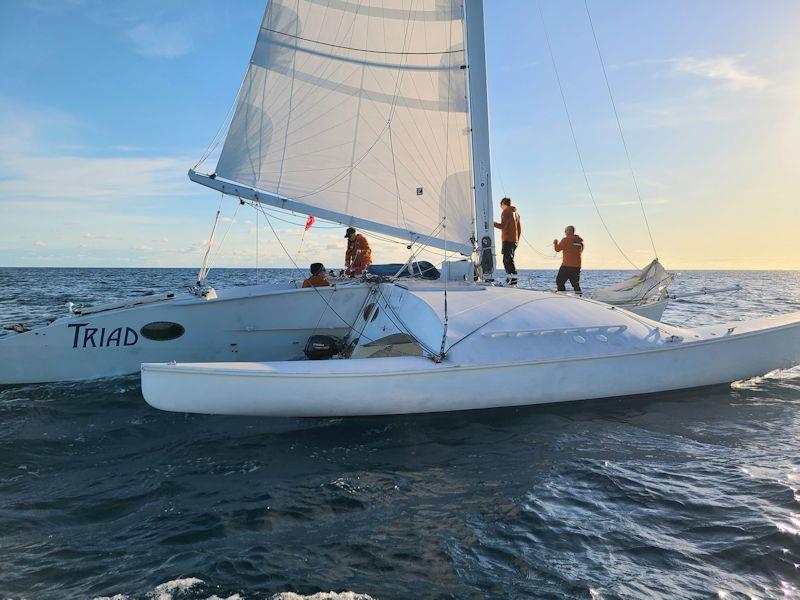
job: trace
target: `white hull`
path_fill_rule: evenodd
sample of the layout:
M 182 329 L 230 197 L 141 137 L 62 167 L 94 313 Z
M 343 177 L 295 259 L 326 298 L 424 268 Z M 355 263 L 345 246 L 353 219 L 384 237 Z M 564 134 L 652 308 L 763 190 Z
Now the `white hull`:
M 638 315 L 654 321 L 660 321 L 669 303 L 669 300 L 658 300 L 660 301 L 649 302 L 641 304 L 631 305 L 624 305 L 620 307 L 625 309 Z
M 137 373 L 142 362 L 167 361 L 293 360 L 303 358 L 303 350 L 308 337 L 314 333 L 345 335 L 362 306 L 369 287 L 362 284 L 349 284 L 326 288 L 298 289 L 292 283 L 233 288 L 218 291 L 216 298 L 209 299 L 185 293 L 160 301 L 147 301 L 130 306 L 61 318 L 48 325 L 27 332 L 0 337 L 0 384 L 18 384 L 38 382 L 83 380 Z M 165 341 L 148 340 L 142 333 L 142 327 L 153 322 L 178 323 L 185 331 L 179 338 Z
M 309 336 L 315 333 L 344 336 L 355 319 L 369 289 L 368 285 L 348 282 L 331 288 L 299 289 L 293 284 L 269 284 L 217 290 L 217 298 L 209 299 L 184 292 L 169 298 L 162 296 L 146 297 L 119 303 L 105 310 L 61 318 L 48 325 L 23 333 L 0 336 L 0 385 L 61 381 L 78 381 L 138 373 L 142 362 L 206 362 L 289 360 L 302 360 L 304 346 Z M 143 325 L 158 321 L 179 323 L 186 333 L 173 341 L 154 341 L 140 335 Z M 652 319 L 659 319 L 667 302 L 634 306 L 633 311 Z M 95 336 L 85 339 L 92 328 L 96 330 Z M 332 310 L 326 307 L 326 300 L 331 303 Z M 119 328 L 118 337 L 112 335 Z
M 575 329 L 538 330 L 525 337 L 499 331 L 491 332 L 477 343 L 485 349 L 499 339 L 532 349 L 528 356 L 520 355 L 517 361 L 498 360 L 493 350 L 483 350 L 485 361 L 468 362 L 449 358 L 438 364 L 428 358 L 412 356 L 316 361 L 215 364 L 142 364 L 142 391 L 148 403 L 163 410 L 217 414 L 320 417 L 436 412 L 528 405 L 651 393 L 726 383 L 800 364 L 800 313 L 785 316 L 696 329 L 684 338 L 654 339 L 663 328 L 656 322 L 648 335 L 633 343 L 622 334 L 611 340 L 615 333 L 597 334 L 597 327 L 584 329 L 583 336 L 595 335 L 602 343 L 584 339 L 575 345 Z M 558 358 L 534 358 L 538 347 Z M 596 305 L 588 312 L 599 314 Z M 565 307 L 574 313 L 575 305 Z M 614 314 L 627 314 L 617 308 Z

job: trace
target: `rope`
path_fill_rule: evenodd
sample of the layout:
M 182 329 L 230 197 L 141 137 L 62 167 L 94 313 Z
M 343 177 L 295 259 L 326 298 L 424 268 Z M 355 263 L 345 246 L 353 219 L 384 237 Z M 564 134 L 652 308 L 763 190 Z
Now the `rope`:
M 554 71 L 572 138 L 589 197 L 606 232 L 612 242 L 624 259 L 632 266 L 638 270 L 640 269 L 628 256 L 619 245 L 610 230 L 601 212 L 592 190 L 577 139 L 567 102 L 566 97 L 557 67 L 556 62 L 544 16 L 540 2 L 537 5 L 543 29 L 548 50 Z
M 237 101 L 246 80 L 249 69 L 246 69 L 241 81 L 237 93 L 224 118 L 209 145 L 199 159 L 191 169 L 196 170 L 216 149 L 218 147 L 222 137 L 221 135 L 229 124 L 234 112 L 234 110 L 237 105 Z
M 450 352 L 452 348 L 477 332 L 490 323 L 507 314 L 521 307 L 531 303 L 548 299 L 546 298 L 537 297 L 514 306 L 498 314 L 486 321 L 476 328 L 459 339 L 449 346 L 446 352 Z
M 350 51 L 386 55 L 396 55 L 405 56 L 416 55 L 431 56 L 463 53 L 464 49 L 456 50 L 428 51 L 424 52 L 389 51 L 390 50 L 374 50 L 347 46 L 328 43 L 317 40 L 310 39 L 265 27 L 261 27 L 262 30 L 292 38 L 299 41 L 307 42 L 332 48 L 341 49 Z M 403 45 L 405 47 L 405 41 Z
M 238 210 L 241 204 L 237 204 L 236 208 L 221 241 L 213 255 L 211 261 L 212 265 L 216 258 L 218 257 L 232 227 L 235 222 L 235 218 L 238 213 Z M 205 271 L 203 278 L 204 280 L 212 270 L 210 266 Z M 206 256 L 208 255 L 213 239 L 213 230 L 212 233 L 212 238 L 209 242 L 209 247 L 207 250 Z M 215 221 L 214 229 L 216 229 L 216 223 Z M 204 259 L 204 266 L 206 261 Z
M 260 283 L 259 282 L 259 214 L 256 210 L 256 225 L 255 229 L 256 247 L 255 266 L 256 264 L 256 284 Z
M 610 100 L 617 124 L 620 137 L 626 156 L 629 169 L 638 199 L 655 258 L 658 258 L 658 254 L 644 205 L 636 176 L 634 171 L 630 154 L 623 130 L 618 112 L 611 88 L 604 61 L 599 44 L 588 5 L 588 0 L 584 0 L 585 9 L 592 32 L 598 57 L 600 62 Z
M 374 291 L 367 295 L 365 301 L 357 315 L 355 320 L 351 323 L 335 310 L 328 299 L 322 294 L 318 288 L 312 286 L 312 288 L 319 296 L 328 308 L 347 326 L 349 330 L 353 330 L 359 317 L 363 315 L 363 311 L 370 296 Z M 297 271 L 301 271 L 296 262 L 284 245 L 277 232 L 272 225 L 268 215 L 264 213 L 267 222 L 276 240 Z M 379 284 L 373 284 L 383 299 L 390 312 L 394 313 L 394 310 L 384 296 Z M 373 342 L 377 340 L 363 334 L 363 330 L 366 329 L 367 323 L 366 322 L 358 337 L 365 337 L 369 342 Z M 417 343 L 434 357 L 435 353 L 423 343 L 417 339 Z M 404 325 L 401 327 L 389 317 L 398 329 L 408 332 L 408 328 Z M 253 202 L 249 202 L 256 210 L 261 210 L 260 204 Z M 416 355 L 396 350 L 401 354 L 409 356 L 416 356 Z M 320 316 L 315 327 L 316 331 L 323 316 Z
M 532 245 L 524 235 L 521 237 L 528 247 L 541 257 L 551 260 L 555 260 L 559 257 L 555 254 L 548 254 L 538 249 Z
M 221 210 L 222 198 L 224 198 L 224 193 L 220 200 L 220 205 L 216 213 L 207 247 L 202 260 L 197 279 L 198 284 L 202 283 L 206 276 L 207 272 L 206 268 L 216 229 L 218 223 Z
M 449 140 L 451 108 L 451 73 L 452 69 L 448 68 L 447 72 L 447 107 L 445 137 L 445 183 L 449 176 L 449 153 L 450 147 Z M 448 302 L 448 276 L 444 281 L 443 304 L 444 313 L 443 316 L 443 330 L 437 363 L 445 358 L 445 348 L 449 323 Z M 445 184 L 443 202 L 443 209 L 442 228 L 444 243 L 445 264 L 447 264 L 447 246 L 446 225 L 448 190 L 448 186 Z M 452 44 L 452 36 L 453 24 L 451 19 L 449 30 L 449 43 Z M 448 66 L 452 68 L 452 60 L 448 60 Z

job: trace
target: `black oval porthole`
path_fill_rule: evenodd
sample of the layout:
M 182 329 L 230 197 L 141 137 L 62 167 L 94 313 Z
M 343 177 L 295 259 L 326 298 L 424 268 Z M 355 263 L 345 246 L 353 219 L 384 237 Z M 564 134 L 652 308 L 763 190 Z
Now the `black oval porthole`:
M 378 317 L 379 309 L 376 303 L 369 303 L 365 308 L 362 315 L 364 320 L 372 322 Z M 369 317 L 371 313 L 371 318 Z
M 163 321 L 156 321 L 144 325 L 140 330 L 141 335 L 148 339 L 156 341 L 166 341 L 176 339 L 183 335 L 185 331 L 184 327 L 178 323 Z

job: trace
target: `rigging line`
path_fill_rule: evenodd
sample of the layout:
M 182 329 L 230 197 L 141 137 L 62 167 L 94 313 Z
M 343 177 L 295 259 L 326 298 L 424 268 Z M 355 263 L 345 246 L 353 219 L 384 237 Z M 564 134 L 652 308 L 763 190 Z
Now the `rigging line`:
M 262 210 L 259 204 L 255 202 L 250 202 L 256 209 L 261 211 L 264 215 L 268 225 L 279 244 L 283 250 L 294 266 L 295 271 L 301 274 L 300 275 L 302 278 L 303 272 L 298 266 L 287 250 L 284 245 L 273 226 L 270 219 L 268 214 Z
M 216 213 L 207 247 L 199 269 L 197 281 L 198 285 L 202 283 L 205 278 L 207 273 L 206 268 L 217 225 L 218 223 L 224 194 L 221 194 L 220 202 Z
M 202 156 L 192 168 L 194 171 L 216 150 L 222 138 L 222 133 L 229 125 L 236 107 L 238 99 L 249 73 L 249 67 L 243 75 L 235 97 L 217 131 Z
M 528 247 L 540 256 L 548 259 L 553 260 L 557 259 L 557 255 L 553 254 L 554 255 L 549 255 L 533 246 L 524 235 L 520 237 L 525 241 L 525 242 Z
M 256 266 L 256 284 L 260 283 L 259 282 L 259 214 L 256 210 L 256 225 L 255 229 L 256 249 L 256 258 L 255 262 Z
M 288 112 L 286 120 L 286 125 L 284 133 L 283 148 L 276 190 L 276 194 L 280 194 L 280 188 L 283 179 L 288 137 L 291 123 L 292 116 L 294 92 L 296 76 L 297 46 L 295 43 L 295 50 L 292 56 L 292 75 L 290 83 Z M 299 32 L 299 16 L 295 21 L 295 33 Z M 295 7 L 295 14 L 299 14 L 299 0 L 296 0 Z M 263 118 L 263 105 L 264 97 L 262 94 L 262 120 Z
M 658 258 L 658 254 L 643 201 L 638 182 L 633 168 L 632 161 L 621 123 L 621 122 L 611 88 L 605 64 L 600 48 L 590 11 L 588 5 L 588 0 L 584 0 L 585 9 L 593 36 L 597 53 L 601 66 L 610 100 L 617 124 L 620 137 L 626 156 L 629 169 L 638 199 L 653 251 L 656 258 Z
M 338 312 L 333 308 L 332 304 L 322 293 L 316 286 L 310 287 L 316 292 L 323 301 L 328 309 L 340 319 L 350 330 L 354 329 L 357 319 L 352 324 L 347 320 Z M 263 213 L 272 232 L 282 249 L 293 265 L 295 270 L 302 273 L 294 259 L 288 251 L 272 225 L 268 215 L 265 212 Z M 373 342 L 377 340 L 363 334 L 363 330 L 359 337 L 365 337 L 369 342 Z M 251 201 L 250 205 L 260 210 L 261 208 L 259 204 Z M 374 284 L 382 295 L 380 283 Z M 409 354 L 398 351 L 402 354 L 410 355 Z M 426 347 L 420 342 L 419 342 L 422 347 Z M 386 306 L 389 306 L 388 301 Z
M 456 341 L 448 347 L 447 352 L 451 351 L 453 347 L 479 331 L 488 324 L 509 313 L 528 304 L 535 302 L 550 299 L 548 298 L 537 297 L 518 304 L 494 316 Z
M 500 171 L 496 166 L 494 170 L 497 174 L 500 181 L 501 187 L 503 194 L 504 197 L 508 196 L 507 195 L 503 180 L 502 175 Z
M 347 186 L 345 194 L 345 213 L 349 212 L 351 196 L 353 176 L 354 172 L 353 163 L 356 155 L 359 129 L 362 119 L 362 105 L 364 93 L 364 86 L 367 68 L 366 67 L 367 62 L 365 59 L 360 68 L 360 78 L 358 98 L 356 109 L 356 118 L 353 130 L 353 136 L 350 157 L 350 170 L 347 180 Z M 369 18 L 366 25 L 365 37 L 369 40 L 369 28 L 371 21 Z
M 600 220 L 602 225 L 610 239 L 619 252 L 628 263 L 636 269 L 640 269 L 628 256 L 619 245 L 610 230 L 601 212 L 598 204 L 594 196 L 577 139 L 572 120 L 568 107 L 565 94 L 556 63 L 555 58 L 540 1 L 537 5 L 545 37 L 546 43 L 551 60 L 566 116 L 579 163 L 590 199 Z
M 422 52 L 391 51 L 387 50 L 374 50 L 362 48 L 358 48 L 324 42 L 317 40 L 310 39 L 265 27 L 260 29 L 273 33 L 292 38 L 299 41 L 307 42 L 333 48 L 366 53 L 389 55 L 398 55 L 402 56 L 419 55 L 445 55 L 450 54 L 463 53 L 464 49 L 456 50 L 430 51 Z
M 281 218 L 277 216 L 273 213 L 271 213 L 273 218 L 284 223 L 295 226 L 300 227 L 304 226 L 304 223 L 300 222 L 296 222 Z M 338 224 L 332 225 L 318 225 L 316 222 L 317 218 L 315 216 L 315 221 L 314 225 L 316 229 L 339 229 L 343 226 Z
M 449 133 L 450 135 L 451 109 L 451 69 L 447 70 L 447 106 L 445 136 L 445 153 L 444 170 L 445 180 L 443 199 L 443 208 L 442 227 L 444 242 L 445 265 L 447 262 L 447 244 L 446 225 L 447 211 L 448 189 L 447 181 L 449 176 L 450 144 Z M 445 347 L 449 323 L 448 302 L 448 278 L 445 278 L 444 285 L 443 301 L 444 307 L 443 330 L 438 359 L 441 361 L 445 355 Z M 451 18 L 449 28 L 449 45 L 452 45 L 453 23 Z M 448 57 L 448 67 L 452 67 L 452 62 L 451 57 Z
M 236 208 L 225 232 L 222 239 L 219 244 L 211 260 L 211 265 L 217 259 L 232 227 L 235 222 L 235 218 L 238 213 L 238 210 L 241 204 L 237 204 Z M 208 267 L 205 273 L 205 278 L 212 271 L 212 267 Z M 212 240 L 210 240 L 208 245 L 210 245 Z
M 397 329 L 410 335 L 410 328 L 405 323 L 402 318 L 384 295 L 379 284 L 377 288 L 378 293 L 383 300 L 385 307 L 389 310 L 384 312 L 387 317 Z M 416 336 L 412 336 L 416 342 L 433 357 L 436 356 L 436 352 L 423 342 Z M 397 322 L 392 316 L 396 317 Z
M 302 273 L 296 262 L 286 248 L 273 226 L 268 214 L 262 210 L 268 225 L 272 232 L 276 240 L 294 267 L 295 271 Z M 328 299 L 314 286 L 311 287 L 323 301 L 330 310 L 346 325 L 352 330 L 352 325 L 334 309 Z M 261 210 L 261 205 L 255 202 L 250 202 L 251 205 L 258 210 Z

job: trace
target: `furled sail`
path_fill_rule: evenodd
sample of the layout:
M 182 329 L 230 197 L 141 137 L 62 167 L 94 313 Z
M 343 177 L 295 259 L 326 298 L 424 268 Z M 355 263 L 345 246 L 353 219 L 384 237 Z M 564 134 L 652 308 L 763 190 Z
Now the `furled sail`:
M 216 177 L 265 193 L 259 200 L 316 214 L 406 239 L 471 253 L 474 223 L 463 5 L 461 0 L 270 0 L 216 169 Z
M 668 273 L 656 258 L 638 273 L 631 277 L 611 286 L 594 290 L 589 296 L 594 300 L 614 304 L 633 304 L 642 302 L 654 296 L 661 296 L 665 295 L 669 284 L 674 280 L 675 274 Z

